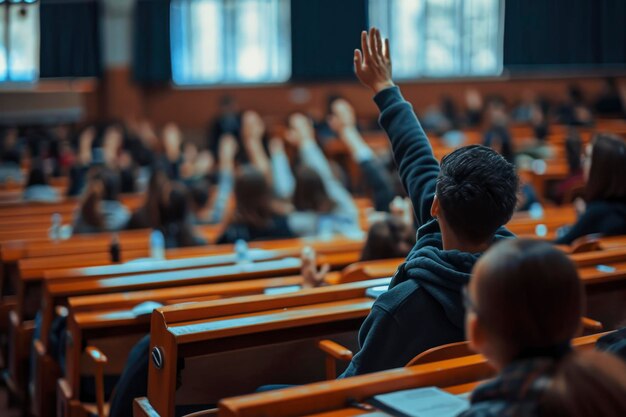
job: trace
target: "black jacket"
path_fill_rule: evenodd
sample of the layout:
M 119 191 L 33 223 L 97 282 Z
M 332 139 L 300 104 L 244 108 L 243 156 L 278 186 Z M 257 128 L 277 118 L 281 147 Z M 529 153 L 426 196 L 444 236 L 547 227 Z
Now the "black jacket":
M 404 186 L 413 204 L 418 225 L 417 243 L 393 278 L 389 290 L 378 298 L 360 330 L 359 337 L 360 350 L 341 377 L 351 376 L 404 366 L 416 355 L 430 348 L 444 344 L 465 340 L 464 329 L 464 311 L 461 290 L 469 281 L 471 269 L 480 255 L 451 250 L 443 250 L 441 233 L 438 223 L 430 214 L 439 168 L 427 138 L 409 103 L 404 100 L 398 87 L 383 90 L 374 98 L 381 111 L 380 122 L 390 139 L 395 160 Z M 496 232 L 495 240 L 514 237 L 507 229 L 501 228 Z
M 626 234 L 626 200 L 622 201 L 605 201 L 599 200 L 589 202 L 583 214 L 565 235 L 556 240 L 556 244 L 570 244 L 578 238 L 591 234 L 614 235 Z

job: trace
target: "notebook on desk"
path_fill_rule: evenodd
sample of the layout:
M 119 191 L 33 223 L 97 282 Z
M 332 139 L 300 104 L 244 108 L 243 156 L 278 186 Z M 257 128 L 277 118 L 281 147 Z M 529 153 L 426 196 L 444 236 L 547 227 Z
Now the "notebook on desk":
M 434 387 L 421 388 L 399 391 L 375 396 L 368 402 L 385 412 L 393 416 L 406 417 L 455 417 L 461 412 L 465 410 L 469 407 L 469 403 L 466 399 L 456 396 Z

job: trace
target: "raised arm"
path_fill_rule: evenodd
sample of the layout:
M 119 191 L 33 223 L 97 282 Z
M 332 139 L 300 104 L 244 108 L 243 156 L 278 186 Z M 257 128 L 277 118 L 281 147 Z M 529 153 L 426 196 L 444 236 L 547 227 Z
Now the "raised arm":
M 213 224 L 221 223 L 225 216 L 229 201 L 234 185 L 235 156 L 237 152 L 238 148 L 237 142 L 233 135 L 229 134 L 225 134 L 220 137 L 219 142 L 219 180 L 217 193 L 213 205 L 210 222 Z
M 354 58 L 355 72 L 359 80 L 376 94 L 374 99 L 380 110 L 379 122 L 387 134 L 391 142 L 394 159 L 398 168 L 400 177 L 413 205 L 419 227 L 431 219 L 430 210 L 435 193 L 436 181 L 440 169 L 427 137 L 416 116 L 411 106 L 402 96 L 399 89 L 394 85 L 391 75 L 391 63 L 388 40 L 386 39 L 384 45 L 379 31 L 373 27 L 369 33 L 363 32 L 361 38 L 362 50 L 355 50 Z
M 394 184 L 392 177 L 358 131 L 354 111 L 351 105 L 345 100 L 341 99 L 337 99 L 331 105 L 332 113 L 329 117 L 328 122 L 331 127 L 347 147 L 353 160 L 358 163 L 362 173 L 368 185 L 372 191 L 375 208 L 378 211 L 389 211 L 389 206 L 395 195 Z
M 263 136 L 265 132 L 265 125 L 259 114 L 253 111 L 246 111 L 242 117 L 242 123 L 241 134 L 244 147 L 250 161 L 254 166 L 264 174 L 268 181 L 271 181 L 271 166 L 269 158 L 263 146 Z
M 300 157 L 303 163 L 317 172 L 321 179 L 328 195 L 337 205 L 335 212 L 340 213 L 349 217 L 356 222 L 358 219 L 358 210 L 351 195 L 335 177 L 328 161 L 322 151 L 316 143 L 312 124 L 308 118 L 301 114 L 295 114 L 290 117 L 290 129 L 288 135 L 288 139 L 293 144 L 298 147 Z
M 272 138 L 269 145 L 274 192 L 277 197 L 288 200 L 292 197 L 295 187 L 295 180 L 291 168 L 288 157 L 285 151 L 282 139 L 278 138 Z

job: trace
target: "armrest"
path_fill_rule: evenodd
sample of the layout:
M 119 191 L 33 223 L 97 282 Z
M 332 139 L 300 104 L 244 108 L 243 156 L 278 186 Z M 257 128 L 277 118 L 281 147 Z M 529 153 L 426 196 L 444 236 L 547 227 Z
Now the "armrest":
M 333 380 L 337 378 L 336 364 L 336 360 L 349 361 L 353 358 L 353 353 L 348 349 L 330 340 L 323 340 L 318 343 L 319 348 L 326 353 L 325 364 L 326 362 L 326 380 Z
M 98 417 L 105 417 L 104 382 L 104 365 L 108 362 L 108 358 L 97 348 L 93 346 L 87 346 L 86 351 L 87 355 L 93 362 L 95 366 L 95 373 L 94 377 L 95 381 L 96 401 Z
M 318 347 L 327 354 L 337 360 L 348 361 L 352 359 L 353 355 L 352 351 L 341 345 L 333 341 L 329 340 L 323 340 L 318 343 Z
M 600 322 L 586 317 L 582 317 L 581 322 L 583 329 L 591 331 L 599 332 L 599 331 L 603 330 L 603 324 Z

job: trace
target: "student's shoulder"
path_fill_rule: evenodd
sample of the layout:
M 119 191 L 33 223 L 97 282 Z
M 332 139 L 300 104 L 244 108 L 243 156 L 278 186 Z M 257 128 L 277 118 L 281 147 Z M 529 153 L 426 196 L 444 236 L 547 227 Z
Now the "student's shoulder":
M 401 310 L 409 303 L 413 303 L 417 298 L 421 297 L 423 291 L 416 280 L 409 279 L 398 284 L 388 290 L 378 297 L 374 306 L 392 315 L 396 314 Z

